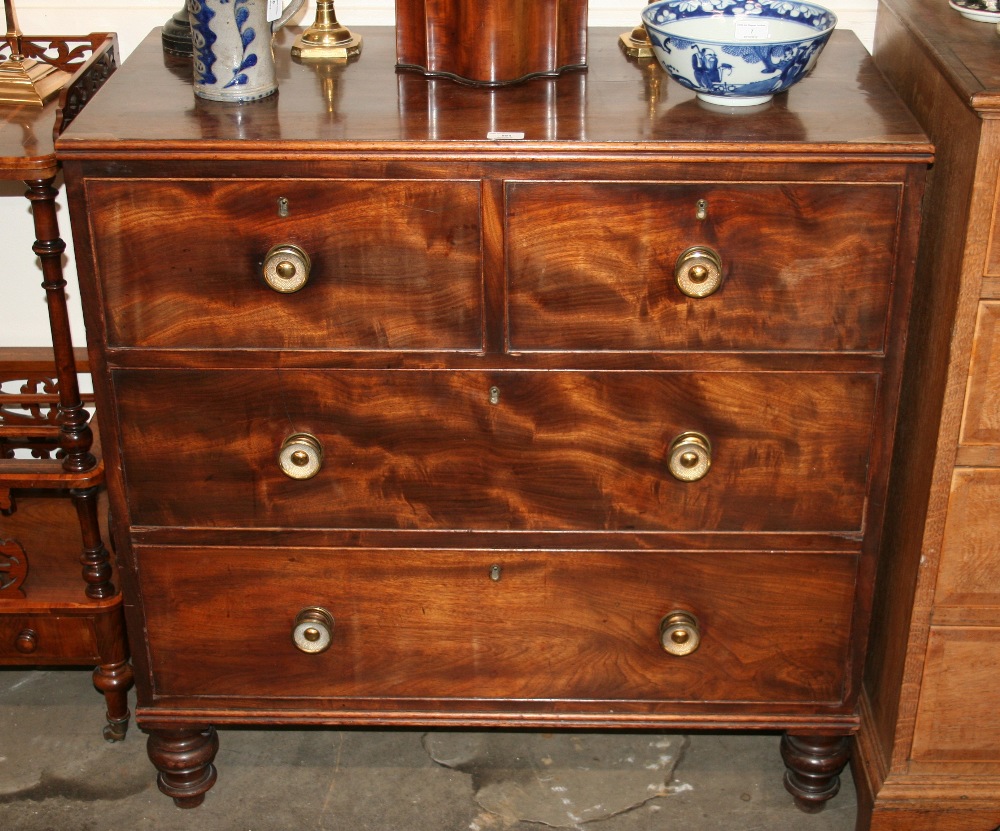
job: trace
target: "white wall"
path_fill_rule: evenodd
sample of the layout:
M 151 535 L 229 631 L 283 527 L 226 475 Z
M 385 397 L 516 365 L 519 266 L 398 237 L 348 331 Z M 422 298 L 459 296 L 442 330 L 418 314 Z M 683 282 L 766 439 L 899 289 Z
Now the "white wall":
M 3 253 L 5 266 L 0 281 L 0 346 L 35 346 L 48 344 L 49 340 L 44 294 L 40 287 L 41 273 L 30 247 L 34 237 L 27 201 L 22 198 L 24 188 L 16 183 L 0 183 L 0 249 Z M 153 27 L 160 26 L 184 6 L 180 0 L 16 0 L 20 27 L 25 34 L 80 34 L 95 31 L 114 31 L 118 33 L 122 58 L 126 57 Z M 362 31 L 365 26 L 388 25 L 393 22 L 394 0 L 337 0 L 336 11 L 339 21 L 350 28 Z M 827 0 L 823 3 L 838 14 L 841 28 L 853 29 L 870 50 L 875 18 L 875 0 Z M 638 23 L 642 0 L 590 0 L 590 25 L 629 28 Z M 65 204 L 60 194 L 60 218 L 62 235 L 68 245 L 66 271 L 75 344 L 82 346 L 86 342 L 76 289 L 71 236 Z M 306 24 L 314 19 L 315 3 L 309 0 L 301 16 Z

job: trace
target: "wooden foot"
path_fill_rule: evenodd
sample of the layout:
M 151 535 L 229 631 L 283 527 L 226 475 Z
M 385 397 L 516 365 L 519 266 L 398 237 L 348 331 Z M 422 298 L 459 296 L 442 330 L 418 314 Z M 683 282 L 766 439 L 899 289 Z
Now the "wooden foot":
M 94 686 L 104 695 L 107 708 L 107 724 L 104 728 L 103 734 L 106 741 L 115 742 L 124 740 L 129 725 L 130 713 L 128 706 L 128 692 L 133 683 L 133 673 L 131 665 L 125 661 L 101 665 L 95 668 L 93 675 Z
M 781 754 L 787 768 L 784 779 L 785 787 L 794 798 L 797 806 L 804 812 L 815 813 L 823 809 L 826 802 L 837 794 L 840 788 L 840 773 L 848 762 L 850 754 L 848 738 L 844 736 L 800 736 L 784 734 L 781 744 Z
M 203 728 L 159 730 L 151 731 L 147 743 L 147 752 L 150 759 L 159 772 L 157 783 L 160 791 L 173 799 L 178 808 L 195 808 L 203 802 L 205 793 L 214 785 L 217 775 L 213 762 L 219 746 L 215 728 L 210 726 Z

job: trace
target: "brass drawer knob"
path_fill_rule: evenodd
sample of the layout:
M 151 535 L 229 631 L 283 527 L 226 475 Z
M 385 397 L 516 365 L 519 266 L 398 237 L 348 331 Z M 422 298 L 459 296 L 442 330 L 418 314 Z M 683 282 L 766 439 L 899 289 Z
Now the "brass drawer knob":
M 704 477 L 710 469 L 712 461 L 712 451 L 711 444 L 706 436 L 697 432 L 690 431 L 681 434 L 674 439 L 669 448 L 669 471 L 677 479 L 684 482 L 694 482 Z
M 670 654 L 677 656 L 684 656 L 692 653 L 699 647 L 701 636 L 698 620 L 693 614 L 683 611 L 673 611 L 663 618 L 660 625 L 660 642 L 663 649 Z
M 310 654 L 316 654 L 321 653 L 328 649 L 331 644 L 334 625 L 334 619 L 330 612 L 321 607 L 307 607 L 298 613 L 295 619 L 292 635 L 293 643 L 300 651 Z
M 722 283 L 722 264 L 720 256 L 715 250 L 707 246 L 691 246 L 680 255 L 675 266 L 675 280 L 681 292 L 690 298 L 701 298 L 709 296 L 719 289 Z
M 21 631 L 18 635 L 15 641 L 15 646 L 17 650 L 23 654 L 30 654 L 36 651 L 38 644 L 38 636 L 36 631 L 29 628 Z
M 311 262 L 307 253 L 296 245 L 290 244 L 283 244 L 272 247 L 265 257 L 263 268 L 263 276 L 268 285 L 274 290 L 281 293 L 293 293 L 302 289 L 308 281 L 311 267 Z
M 279 464 L 283 473 L 293 479 L 304 480 L 314 477 L 322 467 L 323 455 L 322 447 L 315 436 L 305 433 L 298 433 L 290 436 L 283 441 L 278 457 Z

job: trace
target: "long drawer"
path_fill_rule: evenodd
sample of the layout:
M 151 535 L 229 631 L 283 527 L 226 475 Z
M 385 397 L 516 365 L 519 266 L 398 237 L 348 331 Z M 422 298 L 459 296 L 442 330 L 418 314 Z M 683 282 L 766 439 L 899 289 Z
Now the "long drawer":
M 843 695 L 857 565 L 854 555 L 723 552 L 546 552 L 265 548 L 139 548 L 137 565 L 156 695 L 274 697 L 288 707 L 307 697 L 477 699 L 488 710 L 489 699 L 710 701 L 839 703 Z M 334 621 L 328 649 L 317 654 L 301 651 L 292 638 L 301 611 L 316 607 L 326 610 Z M 677 609 L 694 615 L 701 644 L 688 655 L 669 654 L 660 643 L 661 621 Z
M 745 184 L 637 182 L 516 182 L 507 184 L 507 227 L 510 347 L 514 350 L 737 350 L 882 351 L 889 298 L 894 279 L 901 192 L 899 186 L 864 183 L 769 183 Z M 711 248 L 721 260 L 721 287 L 706 296 L 689 297 L 675 280 L 675 267 L 682 254 L 693 245 Z
M 88 182 L 86 190 L 97 265 L 103 277 L 102 290 L 109 346 L 196 348 L 482 349 L 482 284 L 479 183 L 462 181 L 356 180 L 242 180 L 232 181 L 182 180 L 136 182 L 127 180 Z M 309 258 L 308 279 L 303 288 L 290 293 L 273 290 L 262 276 L 269 251 L 292 244 Z M 302 259 L 277 256 L 276 263 L 289 262 L 306 274 Z
M 876 375 L 835 373 L 615 371 L 299 370 L 218 371 L 118 370 L 113 375 L 132 525 L 150 526 L 291 527 L 418 529 L 771 531 L 859 533 L 863 529 L 871 435 L 878 383 Z M 279 450 L 289 437 L 305 433 L 314 437 L 322 451 L 322 466 L 310 480 L 290 479 L 278 465 Z M 692 432 L 701 434 L 710 466 L 703 477 L 691 482 L 674 476 L 678 439 Z

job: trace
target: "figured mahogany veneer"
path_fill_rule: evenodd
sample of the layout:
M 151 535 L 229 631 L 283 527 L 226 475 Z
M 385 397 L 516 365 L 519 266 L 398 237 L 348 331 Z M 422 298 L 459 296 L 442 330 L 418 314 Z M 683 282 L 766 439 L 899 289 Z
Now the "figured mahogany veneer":
M 198 804 L 215 781 L 216 724 L 335 724 L 768 729 L 786 731 L 787 788 L 809 810 L 835 795 L 853 730 L 896 409 L 922 182 L 931 148 L 850 33 L 836 33 L 814 74 L 762 111 L 737 115 L 705 109 L 652 65 L 631 63 L 617 49 L 618 31 L 591 31 L 587 71 L 490 90 L 395 70 L 393 32 L 366 32 L 362 60 L 322 72 L 287 60 L 288 33 L 277 43 L 282 87 L 276 99 L 237 109 L 194 101 L 183 64 L 164 57 L 155 32 L 60 144 L 77 232 L 76 249 L 100 404 L 106 409 L 112 498 L 138 671 L 139 708 L 161 789 L 185 808 Z M 308 255 L 308 281 L 291 295 L 270 288 L 264 272 L 300 278 Z M 524 141 L 491 141 L 493 130 L 524 131 Z M 147 92 L 141 117 L 130 101 L 138 84 Z M 701 298 L 697 295 L 714 267 L 720 279 Z

